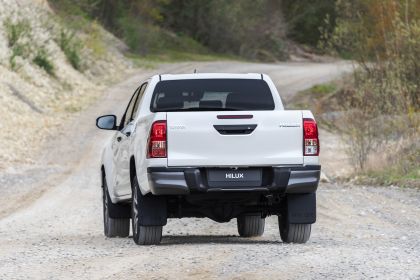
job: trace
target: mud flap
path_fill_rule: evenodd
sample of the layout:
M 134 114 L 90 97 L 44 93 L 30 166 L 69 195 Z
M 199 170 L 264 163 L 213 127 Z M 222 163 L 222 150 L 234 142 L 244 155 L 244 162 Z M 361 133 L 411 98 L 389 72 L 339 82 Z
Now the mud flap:
M 316 193 L 309 193 L 307 194 L 287 194 L 287 212 L 288 222 L 292 224 L 311 224 L 315 223 L 316 219 Z
M 154 196 L 149 194 L 150 195 L 143 196 L 142 194 L 139 203 L 140 207 L 139 212 L 139 224 L 143 226 L 162 226 L 166 225 L 167 221 L 167 207 L 166 198 L 161 196 Z
M 118 219 L 131 218 L 131 205 L 129 204 L 116 204 L 112 203 L 109 199 L 108 205 L 109 217 L 111 218 Z
M 112 203 L 112 202 L 109 196 L 108 189 L 105 187 L 104 191 L 106 192 L 106 198 L 108 202 L 108 209 L 109 217 L 115 219 L 122 219 L 131 218 L 131 204 L 126 204 Z

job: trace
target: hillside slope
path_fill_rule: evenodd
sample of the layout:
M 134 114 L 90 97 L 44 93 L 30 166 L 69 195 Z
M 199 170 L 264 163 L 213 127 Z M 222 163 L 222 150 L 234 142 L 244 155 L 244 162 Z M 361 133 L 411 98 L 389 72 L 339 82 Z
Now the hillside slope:
M 0 140 L 0 168 L 8 166 L 12 162 L 21 164 L 30 162 L 40 142 L 47 138 L 54 137 L 55 129 L 58 123 L 84 108 L 97 97 L 101 89 L 130 72 L 133 67 L 130 61 L 124 57 L 123 52 L 126 48 L 124 44 L 93 21 L 82 30 L 69 30 L 67 26 L 50 8 L 46 0 L 0 0 Z

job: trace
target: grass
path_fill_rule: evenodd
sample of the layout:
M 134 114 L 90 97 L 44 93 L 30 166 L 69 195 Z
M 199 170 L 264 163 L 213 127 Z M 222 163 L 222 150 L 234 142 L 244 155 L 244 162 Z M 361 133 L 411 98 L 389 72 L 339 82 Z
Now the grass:
M 310 90 L 309 89 L 310 93 L 317 95 L 322 95 L 331 93 L 336 91 L 337 89 L 337 85 L 333 83 L 326 83 L 324 84 L 320 84 L 313 86 Z
M 417 144 L 415 139 L 412 145 L 407 145 L 407 147 L 401 151 L 398 155 L 392 155 L 393 161 L 389 164 L 382 170 L 377 170 L 368 172 L 368 176 L 376 179 L 379 183 L 387 185 L 394 184 L 403 186 L 414 187 L 420 188 L 420 146 Z
M 28 58 L 33 56 L 34 49 L 36 50 L 35 56 L 33 57 L 32 62 L 37 65 L 41 68 L 45 70 L 50 76 L 55 76 L 54 70 L 54 66 L 48 55 L 48 54 L 44 48 L 37 49 L 31 43 L 32 36 L 31 35 L 32 30 L 29 22 L 25 19 L 14 22 L 9 18 L 4 21 L 4 25 L 8 42 L 8 45 L 11 51 L 9 59 L 10 66 L 12 70 L 17 70 L 18 66 L 16 62 L 16 57 Z
M 410 171 L 406 173 L 402 173 L 400 169 L 394 168 L 387 168 L 383 170 L 378 170 L 365 172 L 358 180 L 359 183 L 364 183 L 384 185 L 396 185 L 404 187 L 411 187 L 420 188 L 420 166 L 414 166 Z
M 47 52 L 44 50 L 46 49 L 39 49 L 37 53 L 33 60 L 33 62 L 41 68 L 45 70 L 50 76 L 55 76 L 55 70 L 54 66 L 52 62 L 49 58 Z
M 96 57 L 102 57 L 105 55 L 106 51 L 106 47 L 101 34 L 100 26 L 97 21 L 92 21 L 91 23 L 86 26 L 85 31 L 88 36 L 87 37 L 84 41 L 85 46 L 92 51 L 93 55 Z
M 11 48 L 15 47 L 19 42 L 21 38 L 30 34 L 31 30 L 30 23 L 26 20 L 21 20 L 17 22 L 13 22 L 10 18 L 8 18 L 4 21 L 4 25 L 7 37 L 8 42 L 8 46 Z
M 337 106 L 337 97 L 341 92 L 341 81 L 333 82 L 315 85 L 309 89 L 299 92 L 289 100 L 286 104 L 287 109 L 306 110 L 311 110 L 315 115 L 319 116 L 325 113 L 335 111 Z M 328 127 L 329 125 L 321 120 L 320 119 L 320 124 Z
M 48 2 L 50 6 L 58 16 L 59 20 L 64 21 L 62 22 L 68 29 L 75 30 L 80 30 L 85 28 L 92 20 L 90 16 L 81 8 L 80 1 L 60 0 L 49 0 Z
M 126 55 L 129 59 L 133 60 L 136 66 L 146 68 L 152 68 L 159 63 L 166 63 L 188 61 L 193 61 L 238 60 L 236 56 L 214 54 L 201 44 L 192 38 L 184 34 L 176 33 L 161 27 L 145 22 L 140 17 L 136 17 L 126 14 L 120 14 L 115 19 L 114 26 L 108 29 L 116 34 L 119 38 L 123 40 L 130 50 Z M 88 36 L 83 40 L 83 46 L 90 50 L 97 57 L 102 57 L 106 51 L 106 46 L 103 41 L 99 28 L 100 23 L 96 21 L 94 16 L 89 13 L 89 7 L 67 0 L 50 0 L 49 3 L 58 15 L 58 20 L 63 22 L 67 29 L 74 32 L 73 33 L 61 32 L 58 41 L 61 48 L 69 61 L 75 69 L 80 69 L 80 43 L 76 44 L 72 43 L 74 33 L 80 30 Z
M 3 23 L 5 29 L 6 35 L 8 41 L 8 45 L 11 51 L 11 55 L 9 58 L 9 63 L 12 70 L 17 70 L 18 66 L 16 62 L 16 57 L 21 57 L 25 58 L 29 56 L 30 52 L 30 48 L 29 41 L 31 34 L 31 26 L 27 20 L 21 20 L 14 23 L 10 18 L 6 18 Z
M 403 148 L 399 148 L 397 153 L 393 153 L 386 149 L 388 144 L 396 143 L 394 139 L 387 143 L 382 143 L 382 149 L 386 151 L 386 160 L 380 164 L 375 164 L 375 154 L 371 154 L 372 161 L 368 167 L 364 168 L 353 175 L 357 175 L 357 183 L 362 184 L 385 185 L 396 185 L 406 187 L 415 187 L 420 188 L 420 150 L 416 144 L 404 144 Z M 339 134 L 343 119 L 336 116 L 343 116 L 346 112 L 346 108 L 342 106 L 342 102 L 348 102 L 354 93 L 352 84 L 345 79 L 334 82 L 316 85 L 309 89 L 300 92 L 293 97 L 287 105 L 287 109 L 307 109 L 313 112 L 320 127 Z M 407 137 L 411 134 L 404 130 L 400 131 L 396 128 L 403 128 L 399 125 L 393 129 L 395 134 L 402 133 L 406 134 L 404 139 L 412 139 Z M 381 134 L 374 137 L 383 137 Z M 394 115 L 393 120 L 398 121 Z M 364 130 L 360 133 L 366 133 Z M 348 120 L 353 122 L 356 120 Z
M 47 52 L 42 48 L 38 49 L 35 45 L 32 44 L 31 27 L 27 20 L 20 20 L 16 22 L 12 21 L 9 17 L 4 22 L 5 31 L 11 53 L 9 59 L 9 63 L 12 70 L 17 70 L 18 66 L 16 62 L 16 57 L 28 58 L 33 57 L 32 62 L 34 63 L 46 71 L 50 76 L 55 76 L 53 64 L 49 58 Z M 82 60 L 80 55 L 82 46 L 79 40 L 75 38 L 74 33 L 62 29 L 56 41 L 64 53 L 70 64 L 78 71 L 82 71 Z M 96 48 L 96 52 L 100 52 L 98 45 L 93 44 Z
M 293 108 L 300 107 L 299 109 L 303 108 L 311 108 L 322 99 L 327 98 L 336 93 L 339 88 L 337 82 L 332 82 L 330 83 L 318 84 L 313 86 L 309 89 L 298 92 L 289 102 L 289 106 Z
M 80 41 L 75 38 L 75 33 L 62 29 L 57 39 L 57 42 L 61 49 L 65 55 L 68 61 L 72 66 L 75 69 L 79 71 L 83 71 L 82 67 L 81 50 L 82 46 L 80 42 Z
M 19 57 L 21 57 L 25 58 L 29 55 L 30 49 L 29 51 L 29 46 L 26 44 L 15 44 L 11 49 L 11 55 L 9 58 L 9 62 L 11 69 L 15 71 L 19 68 L 16 62 L 16 58 Z

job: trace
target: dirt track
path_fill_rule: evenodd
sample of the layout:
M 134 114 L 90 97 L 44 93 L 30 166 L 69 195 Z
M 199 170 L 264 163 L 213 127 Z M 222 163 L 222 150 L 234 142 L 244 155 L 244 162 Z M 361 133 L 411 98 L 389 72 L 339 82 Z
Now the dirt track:
M 145 78 L 156 72 L 167 73 L 191 72 L 196 68 L 201 72 L 264 72 L 270 74 L 285 98 L 311 85 L 329 80 L 349 67 L 342 64 L 322 64 L 286 63 L 278 65 L 241 63 L 237 62 L 215 62 L 211 63 L 188 63 L 167 65 L 158 70 L 142 71 L 126 81 L 109 89 L 100 101 L 66 124 L 66 129 L 46 144 L 45 152 L 33 166 L 24 167 L 0 173 L 0 279 L 53 279 L 62 278 L 75 279 L 130 278 L 209 279 L 225 278 L 248 279 L 302 279 L 339 278 L 420 279 L 420 191 L 396 188 L 340 186 L 332 184 L 321 184 L 318 193 L 318 221 L 314 226 L 310 241 L 306 245 L 281 244 L 275 217 L 267 218 L 265 236 L 253 239 L 242 239 L 237 236 L 235 221 L 225 224 L 218 224 L 207 219 L 193 219 L 171 220 L 164 229 L 162 246 L 142 247 L 135 246 L 131 239 L 105 239 L 102 233 L 101 200 L 98 171 L 99 155 L 102 147 L 112 133 L 95 130 L 94 119 L 100 114 L 120 112 L 137 85 Z M 342 153 L 336 153 L 338 143 L 333 135 L 325 134 L 321 139 L 324 155 L 322 160 L 327 172 L 346 167 Z

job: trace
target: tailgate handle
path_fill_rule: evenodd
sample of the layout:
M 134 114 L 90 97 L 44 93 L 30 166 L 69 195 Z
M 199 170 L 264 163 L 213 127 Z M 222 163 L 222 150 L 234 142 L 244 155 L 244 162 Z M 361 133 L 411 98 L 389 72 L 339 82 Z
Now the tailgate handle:
M 220 134 L 225 135 L 244 135 L 249 134 L 253 132 L 257 126 L 256 124 L 246 124 L 242 125 L 214 125 L 214 127 Z

